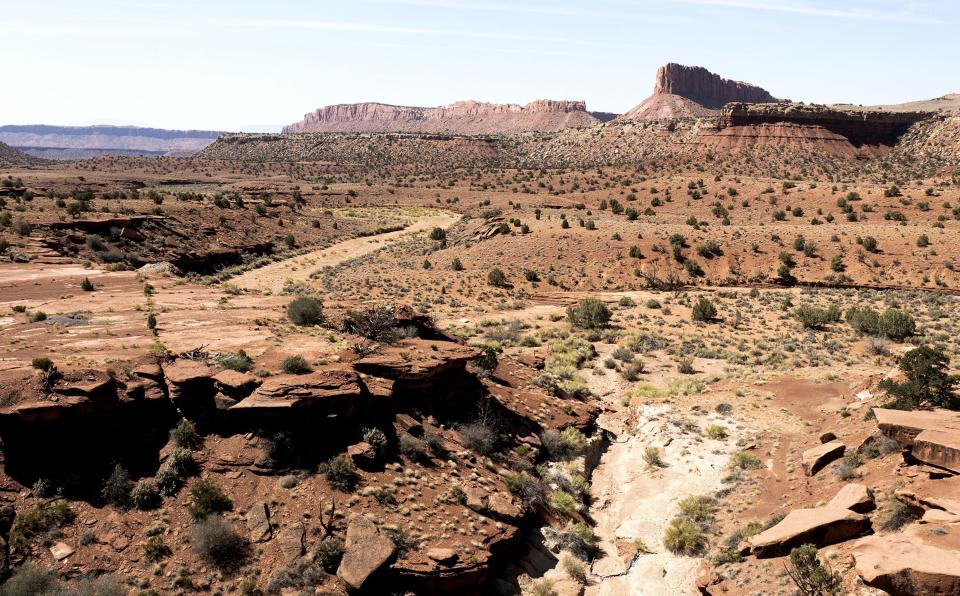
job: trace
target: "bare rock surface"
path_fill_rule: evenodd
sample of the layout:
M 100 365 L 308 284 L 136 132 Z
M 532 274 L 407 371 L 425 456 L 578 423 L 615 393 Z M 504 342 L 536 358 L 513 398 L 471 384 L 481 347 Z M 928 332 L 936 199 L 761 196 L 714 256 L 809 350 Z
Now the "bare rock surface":
M 831 507 L 818 507 L 806 509 L 795 509 L 776 525 L 750 538 L 747 543 L 750 552 L 760 558 L 787 555 L 792 548 L 808 543 L 821 547 L 853 538 L 870 527 L 869 519 L 865 516 L 846 509 Z
M 353 588 L 359 590 L 371 575 L 383 566 L 394 555 L 396 548 L 392 540 L 381 531 L 372 520 L 361 514 L 352 514 L 348 521 L 343 557 L 336 574 Z
M 804 451 L 801 457 L 801 464 L 806 475 L 810 476 L 814 475 L 830 463 L 843 456 L 845 450 L 845 446 L 842 442 L 833 441 L 831 442 L 822 444 Z

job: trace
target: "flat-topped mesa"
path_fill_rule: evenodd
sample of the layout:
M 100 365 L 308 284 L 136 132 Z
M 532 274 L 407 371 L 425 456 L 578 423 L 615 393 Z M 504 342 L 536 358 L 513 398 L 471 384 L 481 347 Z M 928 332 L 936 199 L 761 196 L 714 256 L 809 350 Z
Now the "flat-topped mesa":
M 469 100 L 455 102 L 447 106 L 431 107 L 400 106 L 373 102 L 327 106 L 306 114 L 302 121 L 285 127 L 283 133 L 321 132 L 411 132 L 465 134 L 497 134 L 523 132 L 554 132 L 567 128 L 592 125 L 602 120 L 586 110 L 585 101 L 534 100 L 526 105 L 512 104 L 496 104 Z
M 714 116 L 719 108 L 730 102 L 774 102 L 781 101 L 762 88 L 746 83 L 723 78 L 702 67 L 668 63 L 657 70 L 654 90 L 653 94 L 638 105 L 619 118 L 623 120 L 670 120 L 680 118 L 697 118 Z
M 718 109 L 731 102 L 766 103 L 784 101 L 776 98 L 763 88 L 748 83 L 727 79 L 711 72 L 705 68 L 697 66 L 688 66 L 670 63 L 658 68 L 654 94 L 669 94 L 682 96 L 710 109 Z
M 874 110 L 837 110 L 826 106 L 791 103 L 753 103 L 735 102 L 722 107 L 717 126 L 722 130 L 731 127 L 786 123 L 807 126 L 817 126 L 843 136 L 855 146 L 870 145 L 893 146 L 913 124 L 930 116 L 928 112 L 898 112 Z

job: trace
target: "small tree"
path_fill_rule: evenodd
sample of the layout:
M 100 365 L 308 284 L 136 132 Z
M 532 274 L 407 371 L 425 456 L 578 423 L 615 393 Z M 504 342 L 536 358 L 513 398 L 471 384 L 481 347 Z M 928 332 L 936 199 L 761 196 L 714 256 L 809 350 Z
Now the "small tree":
M 716 317 L 717 313 L 716 308 L 710 300 L 705 297 L 700 297 L 698 301 L 694 305 L 691 314 L 692 321 L 707 322 L 711 321 Z
M 906 377 L 906 381 L 899 383 L 887 378 L 879 386 L 896 399 L 888 406 L 900 409 L 912 409 L 925 404 L 957 410 L 960 405 L 954 392 L 956 386 L 960 378 L 947 372 L 950 360 L 948 356 L 938 349 L 922 346 L 905 353 L 898 366 Z
M 842 585 L 840 575 L 821 563 L 817 556 L 817 548 L 812 544 L 805 544 L 791 550 L 786 568 L 786 573 L 804 596 L 824 596 L 841 593 Z
M 591 329 L 599 328 L 605 326 L 609 321 L 612 315 L 611 311 L 602 301 L 592 298 L 588 298 L 580 301 L 576 307 L 568 307 L 567 312 L 568 318 L 573 325 L 584 328 Z

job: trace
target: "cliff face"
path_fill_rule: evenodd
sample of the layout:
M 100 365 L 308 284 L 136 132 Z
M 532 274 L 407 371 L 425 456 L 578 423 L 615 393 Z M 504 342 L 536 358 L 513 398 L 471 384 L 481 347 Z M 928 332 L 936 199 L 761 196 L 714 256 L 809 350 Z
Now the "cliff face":
M 774 97 L 764 89 L 750 84 L 723 78 L 702 67 L 692 67 L 671 63 L 659 68 L 657 72 L 654 95 L 663 94 L 679 95 L 710 109 L 718 109 L 731 102 L 766 103 L 782 101 Z
M 566 128 L 592 125 L 602 120 L 586 110 L 585 102 L 579 101 L 536 100 L 524 106 L 514 104 L 496 104 L 473 101 L 461 101 L 445 106 L 429 108 L 372 103 L 343 104 L 324 107 L 307 114 L 302 121 L 285 127 L 283 133 L 312 132 L 410 132 L 479 135 L 524 132 L 554 132 Z
M 731 102 L 740 102 L 763 103 L 781 101 L 762 88 L 746 83 L 725 79 L 701 67 L 692 67 L 671 63 L 660 67 L 657 71 L 653 95 L 622 116 L 622 120 L 658 120 L 715 116 L 716 110 Z
M 929 117 L 930 113 L 918 112 L 892 112 L 873 110 L 836 110 L 825 106 L 787 103 L 770 104 L 730 103 L 721 110 L 717 125 L 721 131 L 735 128 L 786 124 L 818 128 L 843 137 L 855 147 L 870 146 L 892 147 L 917 122 Z

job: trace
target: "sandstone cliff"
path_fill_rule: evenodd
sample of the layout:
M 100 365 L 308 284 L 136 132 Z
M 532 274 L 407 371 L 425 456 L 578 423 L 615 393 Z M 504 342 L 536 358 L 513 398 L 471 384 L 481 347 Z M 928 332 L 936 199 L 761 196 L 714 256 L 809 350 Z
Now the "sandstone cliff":
M 372 102 L 326 106 L 305 115 L 303 120 L 284 128 L 285 133 L 320 132 L 405 132 L 482 135 L 528 132 L 553 132 L 567 128 L 587 126 L 609 119 L 606 114 L 595 115 L 587 111 L 584 101 L 537 100 L 522 106 L 515 104 L 496 104 L 473 101 L 461 101 L 445 106 L 429 108 L 392 105 Z
M 701 67 L 692 67 L 671 63 L 658 68 L 653 95 L 648 98 L 622 116 L 622 120 L 655 120 L 710 116 L 729 102 L 767 103 L 781 101 L 762 88 L 746 83 L 725 79 Z

